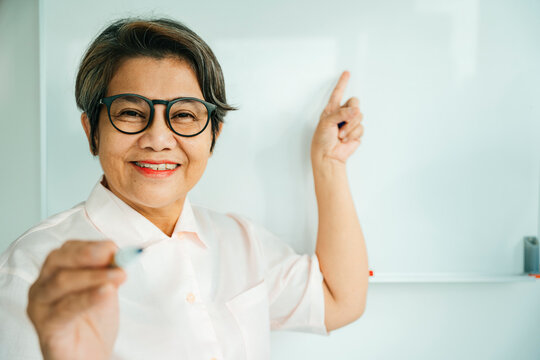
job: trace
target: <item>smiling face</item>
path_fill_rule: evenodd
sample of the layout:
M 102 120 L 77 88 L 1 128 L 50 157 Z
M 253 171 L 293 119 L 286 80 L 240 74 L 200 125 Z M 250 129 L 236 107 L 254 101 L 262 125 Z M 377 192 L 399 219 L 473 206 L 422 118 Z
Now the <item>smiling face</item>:
M 193 137 L 184 137 L 174 134 L 166 124 L 166 105 L 156 104 L 154 116 L 151 126 L 141 133 L 132 135 L 121 133 L 113 127 L 108 118 L 106 106 L 102 105 L 99 118 L 98 141 L 98 154 L 105 176 L 107 187 L 117 196 L 136 210 L 149 218 L 154 213 L 166 214 L 175 219 L 179 216 L 186 196 L 199 180 L 204 172 L 209 157 L 212 138 L 210 123 L 203 132 Z M 146 57 L 137 57 L 128 59 L 121 63 L 109 84 L 106 97 L 124 93 L 138 94 L 150 99 L 170 100 L 181 97 L 193 97 L 204 100 L 195 74 L 189 64 L 182 60 L 170 57 L 161 59 Z M 89 137 L 89 124 L 83 113 L 83 127 Z

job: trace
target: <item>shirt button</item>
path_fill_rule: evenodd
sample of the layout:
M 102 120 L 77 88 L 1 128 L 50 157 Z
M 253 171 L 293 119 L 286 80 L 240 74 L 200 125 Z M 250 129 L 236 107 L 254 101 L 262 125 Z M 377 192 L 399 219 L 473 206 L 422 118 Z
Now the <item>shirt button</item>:
M 189 293 L 186 297 L 186 301 L 191 304 L 193 304 L 194 303 L 196 299 L 194 294 L 193 293 Z

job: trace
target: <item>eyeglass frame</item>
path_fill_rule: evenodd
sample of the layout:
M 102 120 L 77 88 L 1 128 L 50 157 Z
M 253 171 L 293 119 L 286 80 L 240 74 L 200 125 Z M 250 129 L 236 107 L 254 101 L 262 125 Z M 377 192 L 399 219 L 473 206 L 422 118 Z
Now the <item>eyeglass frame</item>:
M 128 93 L 123 93 L 107 97 L 104 97 L 99 100 L 99 104 L 102 104 L 106 106 L 109 120 L 115 129 L 120 132 L 126 134 L 133 135 L 141 133 L 150 127 L 154 119 L 155 110 L 154 105 L 159 104 L 166 105 L 166 121 L 167 125 L 172 132 L 183 137 L 193 137 L 198 135 L 204 131 L 210 122 L 212 113 L 217 109 L 216 105 L 194 97 L 184 97 L 176 98 L 170 101 L 157 99 L 152 100 L 138 94 Z M 135 132 L 127 132 L 119 129 L 112 120 L 110 113 L 110 106 L 114 100 L 123 96 L 134 96 L 143 100 L 150 106 L 150 117 L 146 125 L 142 130 Z M 193 100 L 201 103 L 206 107 L 208 115 L 205 126 L 198 132 L 192 135 L 186 135 L 176 132 L 173 128 L 169 117 L 170 109 L 173 104 L 182 100 Z

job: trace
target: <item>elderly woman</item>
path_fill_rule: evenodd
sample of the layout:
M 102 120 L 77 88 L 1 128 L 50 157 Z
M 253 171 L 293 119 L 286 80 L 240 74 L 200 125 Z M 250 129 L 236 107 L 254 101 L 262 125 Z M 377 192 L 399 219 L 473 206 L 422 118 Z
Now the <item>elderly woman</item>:
M 82 112 L 81 120 L 92 154 L 99 157 L 104 174 L 85 202 L 43 221 L 16 240 L 0 258 L 0 359 L 220 359 L 269 359 L 270 329 L 291 329 L 326 334 L 359 318 L 365 309 L 368 280 L 367 258 L 364 240 L 347 182 L 346 161 L 359 145 L 363 130 L 357 98 L 340 103 L 350 73 L 344 71 L 321 116 L 310 147 L 319 217 L 316 255 L 298 255 L 268 231 L 239 215 L 217 213 L 191 204 L 187 195 L 200 179 L 222 129 L 225 113 L 233 108 L 227 104 L 221 67 L 207 44 L 186 26 L 168 19 L 122 19 L 111 24 L 92 42 L 83 59 L 76 80 L 76 101 Z M 111 264 L 117 250 L 137 246 L 145 251 L 125 269 Z

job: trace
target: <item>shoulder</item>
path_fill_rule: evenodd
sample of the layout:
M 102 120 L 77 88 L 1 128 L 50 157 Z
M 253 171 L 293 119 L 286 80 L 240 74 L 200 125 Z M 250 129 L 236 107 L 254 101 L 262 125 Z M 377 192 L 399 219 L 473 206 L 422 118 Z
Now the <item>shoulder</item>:
M 198 227 L 201 234 L 209 244 L 219 245 L 220 251 L 230 251 L 240 253 L 245 253 L 254 255 L 259 252 L 259 236 L 256 230 L 258 227 L 252 220 L 245 216 L 231 212 L 225 213 L 199 206 L 192 206 Z
M 83 202 L 70 209 L 54 215 L 42 221 L 29 229 L 13 242 L 10 245 L 0 256 L 0 274 L 9 274 L 18 276 L 27 281 L 33 282 L 37 276 L 44 260 L 51 251 L 60 246 L 67 240 L 74 229 L 79 227 L 86 217 Z
M 293 249 L 285 242 L 280 239 L 276 234 L 269 230 L 264 226 L 247 216 L 232 212 L 222 213 L 199 206 L 192 206 L 195 217 L 204 236 L 205 232 L 210 235 L 209 238 L 219 242 L 224 248 L 232 248 L 239 252 L 245 252 L 251 256 L 256 256 L 260 258 L 272 259 L 276 257 L 290 256 L 294 253 Z
M 198 224 L 203 228 L 207 228 L 211 227 L 217 233 L 214 235 L 230 235 L 228 236 L 236 235 L 248 239 L 255 240 L 259 239 L 262 235 L 271 235 L 271 233 L 261 225 L 256 222 L 247 216 L 233 212 L 224 213 L 193 204 L 192 208 Z

